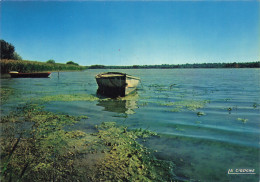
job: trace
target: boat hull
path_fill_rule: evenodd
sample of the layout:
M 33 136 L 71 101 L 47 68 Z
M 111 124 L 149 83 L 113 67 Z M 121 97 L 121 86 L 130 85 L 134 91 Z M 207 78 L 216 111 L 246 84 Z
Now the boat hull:
M 112 73 L 106 73 L 100 74 L 96 76 L 96 80 L 98 85 L 98 93 L 103 95 L 110 96 L 124 96 L 128 95 L 134 91 L 135 91 L 137 86 L 138 86 L 139 80 L 139 78 L 133 77 L 132 76 L 121 73 L 114 72 Z
M 13 72 L 15 73 L 9 73 L 12 78 L 48 78 L 51 73 L 50 72 L 38 73 L 17 73 Z

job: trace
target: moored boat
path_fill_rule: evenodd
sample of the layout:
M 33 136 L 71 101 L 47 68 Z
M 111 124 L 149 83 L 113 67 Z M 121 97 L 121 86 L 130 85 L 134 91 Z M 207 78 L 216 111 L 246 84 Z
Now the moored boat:
M 50 72 L 41 72 L 25 73 L 20 73 L 16 71 L 13 71 L 9 72 L 9 73 L 12 78 L 45 78 L 50 77 L 48 76 L 52 73 Z
M 96 81 L 98 85 L 98 93 L 103 95 L 112 96 L 124 96 L 128 95 L 134 91 L 135 91 L 139 83 L 140 79 L 136 77 L 124 73 L 116 72 L 105 72 L 107 73 L 103 73 L 96 75 Z

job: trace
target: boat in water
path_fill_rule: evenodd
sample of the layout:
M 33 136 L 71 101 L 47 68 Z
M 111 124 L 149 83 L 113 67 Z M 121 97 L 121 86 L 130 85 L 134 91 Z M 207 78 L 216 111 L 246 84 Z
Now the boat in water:
M 41 72 L 25 73 L 20 73 L 16 71 L 13 71 L 9 72 L 9 73 L 12 78 L 45 78 L 50 77 L 48 76 L 52 73 L 50 72 Z
M 124 73 L 118 72 L 108 72 L 104 73 L 101 73 L 95 76 L 98 87 L 98 93 L 103 95 L 108 96 L 114 97 L 119 96 L 123 97 L 130 94 L 131 93 L 136 90 L 137 87 L 139 83 L 140 79 L 136 77 Z

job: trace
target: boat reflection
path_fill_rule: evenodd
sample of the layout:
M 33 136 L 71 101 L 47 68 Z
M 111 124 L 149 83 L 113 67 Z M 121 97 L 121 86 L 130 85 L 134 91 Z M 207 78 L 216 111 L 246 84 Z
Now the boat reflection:
M 138 97 L 139 97 L 137 93 L 133 93 L 125 97 L 122 97 L 114 99 L 107 99 L 99 100 L 97 104 L 97 106 L 102 106 L 104 109 L 106 111 L 118 113 L 123 113 L 129 115 L 129 114 L 133 114 L 135 113 L 135 109 L 138 108 L 137 103 Z

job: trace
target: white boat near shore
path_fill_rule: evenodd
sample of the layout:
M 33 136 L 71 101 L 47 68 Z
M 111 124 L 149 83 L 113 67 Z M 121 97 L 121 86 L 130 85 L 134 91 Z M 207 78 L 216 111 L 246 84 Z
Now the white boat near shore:
M 128 95 L 134 91 L 137 87 L 139 83 L 140 79 L 136 77 L 124 73 L 118 72 L 105 72 L 107 73 L 103 73 L 96 75 L 96 81 L 98 85 L 98 93 L 109 96 L 124 96 Z

